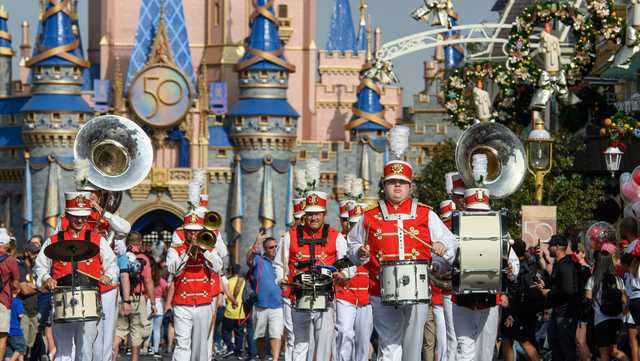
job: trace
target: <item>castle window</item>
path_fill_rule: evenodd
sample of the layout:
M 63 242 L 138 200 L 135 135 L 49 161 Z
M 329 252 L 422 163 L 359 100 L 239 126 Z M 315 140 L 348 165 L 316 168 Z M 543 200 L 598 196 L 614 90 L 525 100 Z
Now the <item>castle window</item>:
M 81 123 L 84 122 L 85 118 L 85 114 L 84 113 L 80 113 L 79 116 L 79 120 Z
M 278 17 L 283 18 L 289 17 L 288 16 L 288 7 L 286 4 L 282 4 L 278 6 Z
M 234 119 L 234 124 L 237 126 L 242 126 L 243 121 L 242 117 L 237 117 L 235 118 Z
M 55 123 L 59 123 L 60 121 L 60 113 L 52 113 L 52 122 Z
M 244 77 L 247 78 L 249 77 L 249 72 L 248 71 L 244 71 L 243 74 Z
M 261 70 L 259 73 L 259 77 L 262 79 L 264 79 L 268 78 L 268 72 L 264 70 Z
M 43 74 L 43 68 L 41 66 L 37 66 L 39 67 L 36 67 L 36 74 Z
M 298 160 L 305 160 L 306 158 L 306 150 L 300 150 L 298 154 Z
M 333 152 L 337 152 L 338 150 L 338 146 L 339 148 L 338 142 L 332 142 L 330 147 L 330 151 Z
M 213 14 L 213 25 L 215 26 L 219 26 L 220 22 L 220 7 L 219 3 L 217 3 L 214 5 Z
M 260 125 L 268 125 L 269 121 L 268 117 L 266 116 L 261 116 L 260 119 Z
M 376 133 L 377 136 L 379 137 L 383 136 L 383 132 L 380 130 L 379 129 Z
M 286 126 L 290 126 L 292 125 L 292 121 L 291 117 L 285 117 L 284 121 Z
M 217 154 L 216 156 L 220 158 L 226 158 L 227 154 L 226 149 L 219 149 L 217 150 Z
M 279 73 L 279 77 L 280 79 L 284 79 L 285 77 L 285 73 L 284 71 L 280 71 Z
M 53 73 L 56 74 L 60 74 L 61 70 L 60 66 L 54 66 L 53 69 Z
M 329 159 L 329 152 L 327 151 L 321 151 L 320 154 L 320 159 L 321 161 L 325 161 Z
M 76 75 L 80 75 L 81 73 L 80 68 L 78 67 L 74 67 L 73 70 L 73 74 Z
M 345 143 L 344 141 L 344 145 L 343 149 L 346 151 L 350 151 L 352 149 L 351 144 L 351 142 L 350 141 L 346 141 Z

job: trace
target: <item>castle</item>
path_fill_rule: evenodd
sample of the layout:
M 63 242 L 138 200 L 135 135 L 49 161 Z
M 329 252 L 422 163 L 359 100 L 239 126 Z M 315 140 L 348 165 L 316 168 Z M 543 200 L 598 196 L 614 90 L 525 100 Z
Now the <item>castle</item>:
M 401 87 L 383 84 L 360 77 L 382 42 L 380 29 L 374 31 L 367 17 L 365 0 L 361 0 L 359 22 L 354 27 L 349 0 L 334 0 L 329 39 L 323 50 L 315 42 L 315 0 L 201 0 L 185 2 L 181 0 L 92 0 L 89 4 L 89 42 L 85 50 L 80 40 L 78 18 L 71 0 L 42 0 L 37 39 L 29 39 L 28 24 L 23 22 L 21 44 L 16 52 L 12 36 L 18 29 L 7 29 L 8 12 L 0 9 L 0 195 L 2 221 L 18 236 L 49 233 L 63 210 L 62 192 L 74 189 L 73 148 L 76 133 L 83 123 L 95 116 L 106 113 L 121 115 L 140 123 L 153 141 L 154 165 L 146 180 L 124 194 L 119 213 L 149 240 L 169 240 L 171 230 L 181 224 L 193 169 L 205 169 L 209 207 L 222 215 L 221 231 L 237 260 L 247 250 L 260 226 L 279 236 L 291 222 L 294 168 L 303 167 L 306 159 L 316 158 L 321 161 L 320 188 L 337 200 L 344 196 L 344 178 L 348 173 L 364 179 L 367 198 L 376 199 L 383 161 L 388 158 L 386 133 L 396 122 L 411 126 L 410 149 L 404 157 L 418 169 L 428 161 L 429 150 L 445 138 L 456 138 L 460 132 L 447 119 L 440 88 L 448 49 L 438 49 L 433 59 L 424 62 L 425 90 L 413 96 L 413 105 L 403 108 Z M 331 202 L 327 222 L 337 226 L 337 202 Z M 11 62 L 19 62 L 19 79 L 11 80 Z

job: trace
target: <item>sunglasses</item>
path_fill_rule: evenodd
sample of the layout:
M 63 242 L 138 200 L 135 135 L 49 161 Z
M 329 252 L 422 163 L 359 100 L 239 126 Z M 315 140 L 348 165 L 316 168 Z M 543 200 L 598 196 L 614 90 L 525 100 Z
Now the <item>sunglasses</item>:
M 266 247 L 266 249 L 274 249 L 278 246 L 269 246 L 271 247 Z

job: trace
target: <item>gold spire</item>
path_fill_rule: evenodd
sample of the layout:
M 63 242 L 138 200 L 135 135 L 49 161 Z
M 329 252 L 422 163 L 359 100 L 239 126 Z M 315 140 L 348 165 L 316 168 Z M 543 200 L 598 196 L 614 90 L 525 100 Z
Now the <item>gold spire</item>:
M 117 114 L 121 114 L 125 112 L 124 95 L 124 90 L 123 75 L 121 69 L 120 58 L 116 55 L 115 63 L 115 67 L 113 77 L 113 97 L 114 95 L 113 104 L 114 112 Z
M 360 4 L 359 8 L 360 12 L 360 26 L 362 26 L 366 25 L 366 10 L 368 6 L 365 1 L 366 0 L 360 0 Z
M 4 6 L 5 5 L 0 5 L 0 18 L 2 18 L 6 20 L 8 20 L 9 16 L 8 17 L 8 12 Z
M 209 97 L 207 83 L 208 83 L 207 78 L 207 69 L 206 62 L 204 58 L 200 66 L 200 73 L 198 78 L 199 98 L 199 107 L 201 111 L 208 111 L 208 99 Z
M 149 57 L 148 64 L 160 63 L 169 64 L 174 64 L 174 62 L 166 31 L 164 19 L 164 1 L 161 1 L 160 15 L 153 43 Z
M 366 63 L 369 64 L 372 62 L 372 49 L 373 45 L 372 40 L 372 33 L 371 16 L 369 16 L 367 28 L 367 35 L 368 41 L 367 48 Z

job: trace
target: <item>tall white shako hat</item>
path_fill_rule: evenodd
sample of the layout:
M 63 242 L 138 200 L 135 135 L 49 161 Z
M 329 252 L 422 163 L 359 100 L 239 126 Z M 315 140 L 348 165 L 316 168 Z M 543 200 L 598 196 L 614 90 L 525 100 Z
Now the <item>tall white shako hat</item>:
M 470 211 L 486 211 L 491 210 L 490 204 L 490 200 L 489 191 L 485 188 L 470 188 L 465 190 L 464 197 L 465 210 Z
M 391 153 L 396 159 L 388 161 L 384 166 L 383 171 L 383 181 L 394 180 L 394 179 L 401 180 L 408 182 L 412 182 L 413 178 L 413 171 L 412 167 L 408 162 L 401 160 L 402 157 L 409 145 L 409 138 L 410 130 L 408 127 L 400 125 L 395 125 L 389 132 L 389 145 Z
M 88 176 L 89 172 L 90 164 L 88 159 L 76 159 L 74 162 L 74 174 L 76 186 L 76 191 L 87 191 L 91 192 L 100 190 L 95 186 L 89 181 Z
M 445 200 L 441 202 L 439 206 L 439 210 L 440 218 L 444 220 L 445 219 L 449 219 L 452 215 L 453 211 L 457 209 L 456 208 L 455 203 L 451 200 Z
M 343 219 L 345 218 L 349 218 L 349 206 L 353 201 L 349 199 L 345 199 L 339 202 L 339 217 Z
M 183 229 L 187 230 L 200 231 L 204 229 L 204 216 L 198 212 L 193 211 L 185 214 L 184 220 Z
M 460 172 L 449 172 L 445 174 L 445 182 L 446 190 L 447 194 L 453 195 L 463 196 L 466 188 L 464 183 L 459 173 Z
M 78 192 L 65 192 L 65 212 L 73 216 L 82 217 L 86 217 L 90 215 L 92 209 L 90 200 L 92 196 L 92 193 L 85 191 Z
M 305 213 L 314 212 L 326 212 L 326 209 L 328 197 L 327 193 L 320 191 L 309 191 L 307 195 L 305 202 L 305 210 L 304 208 Z
M 363 212 L 366 205 L 367 204 L 359 203 L 355 202 L 350 203 L 348 212 L 349 216 L 349 222 L 352 223 L 357 223 L 362 217 Z

